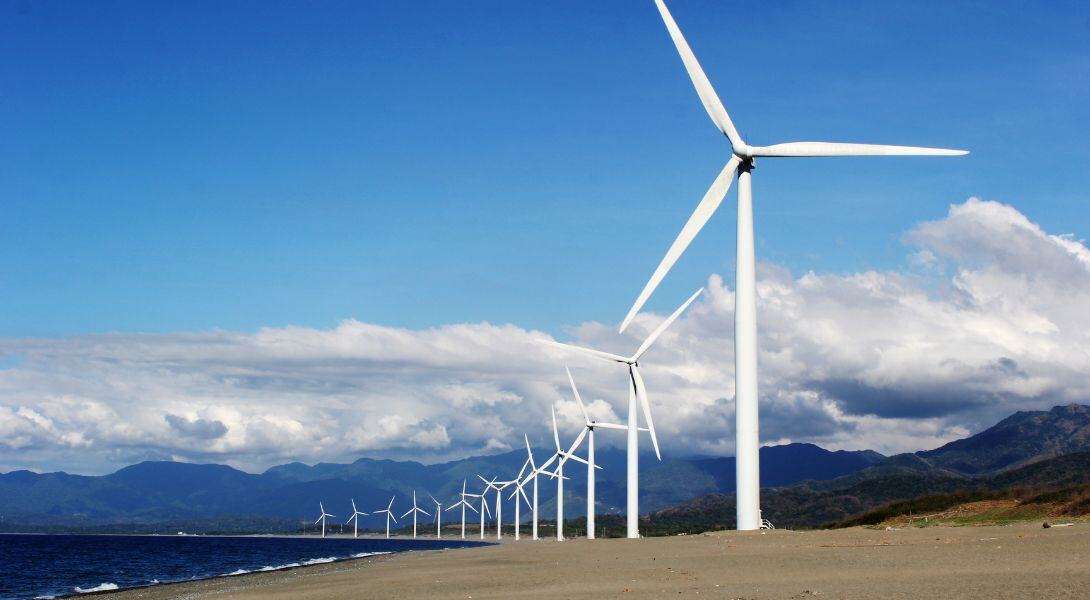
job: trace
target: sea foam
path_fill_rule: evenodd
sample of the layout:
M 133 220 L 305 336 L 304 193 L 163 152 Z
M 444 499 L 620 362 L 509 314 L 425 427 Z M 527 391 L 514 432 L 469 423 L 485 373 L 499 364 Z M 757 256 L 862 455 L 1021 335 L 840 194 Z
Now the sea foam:
M 110 591 L 119 589 L 118 585 L 114 583 L 103 583 L 98 586 L 85 589 L 78 586 L 74 588 L 75 592 L 83 594 L 95 592 Z

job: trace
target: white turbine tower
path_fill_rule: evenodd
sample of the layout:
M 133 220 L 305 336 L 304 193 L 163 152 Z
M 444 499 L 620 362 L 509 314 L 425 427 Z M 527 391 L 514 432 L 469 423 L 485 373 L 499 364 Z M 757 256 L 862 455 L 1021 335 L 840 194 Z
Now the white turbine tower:
M 515 481 L 496 481 L 496 477 L 490 481 L 478 474 L 478 476 L 486 485 L 486 492 L 489 488 L 496 491 L 495 517 L 497 530 L 496 535 L 497 540 L 502 539 L 502 491 Z
M 539 539 L 538 531 L 539 499 L 538 481 L 539 477 L 551 463 L 555 461 L 557 457 L 555 453 L 541 465 L 536 465 L 533 456 L 531 447 L 527 437 L 524 433 L 524 437 L 527 453 L 527 460 L 530 470 L 522 484 L 523 486 L 532 481 L 533 486 L 532 491 L 532 539 L 536 540 Z
M 515 490 L 508 499 L 514 498 L 514 507 L 515 511 L 514 526 L 514 538 L 516 541 L 520 540 L 521 515 L 520 510 L 519 495 L 526 501 L 527 505 L 532 507 L 529 499 L 526 495 L 523 487 L 525 484 L 522 477 L 530 463 L 528 459 L 523 465 L 515 479 L 510 483 L 515 486 Z
M 429 493 L 430 498 L 436 506 L 436 512 L 435 516 L 436 520 L 436 538 L 441 540 L 441 514 L 443 509 L 441 503 L 433 496 Z
M 374 515 L 386 513 L 386 538 L 390 538 L 390 529 L 391 519 L 396 525 L 397 521 L 392 512 L 392 507 L 395 497 L 391 496 L 388 506 L 384 509 L 372 511 Z
M 412 508 L 403 515 L 402 518 L 412 515 L 413 523 L 413 538 L 416 539 L 417 535 L 417 514 L 423 514 L 430 517 L 431 515 L 417 506 L 415 489 L 412 495 Z
M 315 525 L 321 522 L 321 537 L 326 537 L 326 519 L 336 516 L 331 514 L 326 513 L 324 509 L 324 505 L 320 502 L 320 509 L 321 515 L 314 523 Z
M 637 401 L 641 407 L 648 432 L 657 458 L 661 458 L 644 381 L 639 370 L 639 361 L 659 337 L 684 311 L 702 292 L 702 287 L 693 294 L 653 331 L 648 336 L 632 356 L 628 357 L 548 340 L 546 342 L 558 347 L 577 350 L 607 360 L 627 365 L 630 381 L 627 432 L 627 497 L 626 510 L 628 538 L 638 538 L 638 435 L 639 431 Z
M 579 392 L 569 369 L 565 367 L 574 396 L 584 417 L 584 431 L 586 432 L 588 448 L 587 457 L 587 523 L 586 527 L 587 533 L 587 539 L 595 539 L 595 468 L 599 468 L 595 464 L 595 429 L 600 428 L 627 430 L 625 425 L 601 422 L 591 420 L 581 399 Z
M 463 492 L 463 497 L 480 498 L 480 510 L 478 511 L 480 516 L 480 523 L 479 536 L 483 541 L 485 533 L 485 519 L 486 515 L 491 516 L 487 504 L 486 494 L 489 489 L 487 485 L 479 494 L 471 494 Z
M 353 523 L 354 529 L 354 538 L 358 538 L 358 516 L 366 516 L 369 514 L 365 512 L 358 511 L 353 498 L 351 501 L 352 510 L 352 514 L 346 523 Z
M 735 328 L 737 529 L 742 530 L 758 529 L 762 522 L 759 504 L 759 460 L 757 364 L 756 292 L 751 175 L 755 158 L 772 157 L 892 156 L 956 156 L 968 154 L 963 150 L 866 144 L 819 142 L 792 142 L 763 146 L 749 146 L 741 137 L 669 11 L 662 0 L 654 0 L 704 108 L 719 131 L 729 139 L 733 154 L 703 197 L 630 309 L 620 327 L 622 333 L 676 261 L 719 206 L 737 174 L 738 180 Z
M 471 495 L 466 493 L 466 481 L 464 478 L 463 483 L 463 488 L 458 502 L 446 508 L 446 510 L 450 510 L 461 507 L 461 539 L 465 539 L 465 526 L 466 524 L 465 513 L 466 507 L 475 512 L 479 511 L 465 500 L 466 497 Z
M 587 465 L 589 470 L 589 462 L 573 454 L 587 434 L 584 428 L 566 451 L 561 448 L 554 409 L 551 407 L 553 434 L 556 449 L 554 457 L 558 459 L 556 468 L 553 473 L 546 473 L 557 479 L 557 516 L 556 537 L 558 541 L 563 541 L 564 504 L 563 500 L 564 484 L 563 465 L 569 458 Z

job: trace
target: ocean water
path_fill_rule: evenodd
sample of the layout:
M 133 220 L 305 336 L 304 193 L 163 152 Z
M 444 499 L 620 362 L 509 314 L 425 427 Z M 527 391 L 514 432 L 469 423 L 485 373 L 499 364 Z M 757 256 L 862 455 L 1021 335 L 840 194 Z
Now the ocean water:
M 435 540 L 284 537 L 78 535 L 18 535 L 0 534 L 0 600 L 61 597 L 99 591 L 280 569 L 376 554 L 420 550 L 474 546 L 481 542 L 452 539 Z

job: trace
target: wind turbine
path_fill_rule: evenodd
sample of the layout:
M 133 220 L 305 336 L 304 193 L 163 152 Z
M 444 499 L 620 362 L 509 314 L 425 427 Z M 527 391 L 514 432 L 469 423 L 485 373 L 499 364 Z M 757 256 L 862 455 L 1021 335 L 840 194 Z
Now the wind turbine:
M 468 497 L 479 498 L 481 507 L 479 511 L 480 519 L 480 530 L 479 528 L 480 539 L 484 540 L 485 524 L 485 519 L 486 513 L 490 518 L 491 516 L 487 505 L 486 494 L 489 489 L 487 485 L 479 494 L 471 494 L 463 492 L 463 498 Z
M 369 514 L 365 512 L 358 511 L 353 498 L 351 501 L 352 510 L 352 514 L 350 518 L 345 522 L 347 523 L 349 522 L 353 523 L 354 529 L 354 538 L 358 538 L 358 516 L 366 516 Z
M 628 427 L 618 424 L 600 422 L 591 420 L 582 401 L 579 392 L 569 369 L 565 367 L 574 396 L 584 417 L 588 449 L 587 458 L 587 539 L 595 539 L 595 438 L 594 433 L 596 428 L 604 428 L 626 430 Z
M 557 521 L 556 536 L 558 541 L 564 540 L 563 533 L 563 524 L 564 520 L 563 513 L 563 490 L 564 486 L 563 465 L 569 458 L 588 465 L 589 469 L 589 462 L 573 454 L 586 435 L 586 428 L 581 431 L 567 451 L 561 449 L 556 420 L 555 411 L 551 406 L 553 434 L 556 451 L 554 456 L 558 459 L 557 466 L 553 473 L 546 473 L 557 479 Z
M 527 451 L 527 462 L 530 466 L 530 470 L 525 479 L 522 485 L 532 481 L 533 485 L 532 492 L 532 539 L 536 540 L 539 539 L 538 532 L 538 514 L 539 502 L 538 481 L 539 475 L 546 472 L 545 469 L 553 462 L 557 459 L 557 454 L 554 454 L 541 465 L 535 465 L 531 447 L 527 437 L 524 433 L 524 438 Z
M 466 481 L 464 478 L 463 483 L 463 488 L 458 502 L 448 507 L 446 510 L 451 510 L 460 507 L 461 509 L 461 539 L 465 539 L 465 523 L 466 525 L 465 513 L 466 507 L 475 512 L 479 512 L 472 505 L 466 502 L 465 498 L 470 495 L 466 493 Z
M 478 474 L 479 478 L 486 483 L 486 492 L 489 488 L 496 491 L 495 515 L 497 527 L 496 538 L 498 540 L 502 539 L 502 491 L 515 481 L 501 481 L 497 482 L 495 477 L 490 481 Z
M 867 144 L 820 142 L 792 142 L 763 146 L 750 146 L 741 137 L 669 11 L 662 0 L 654 1 L 704 108 L 715 125 L 731 144 L 732 155 L 705 194 L 630 309 L 619 328 L 623 332 L 679 257 L 718 208 L 737 173 L 738 182 L 735 329 L 737 529 L 752 530 L 760 527 L 762 523 L 759 502 L 759 446 L 758 423 L 756 294 L 751 174 L 755 158 L 774 157 L 887 156 L 958 156 L 968 154 L 965 150 Z
M 441 540 L 441 522 L 442 504 L 432 496 L 429 492 L 429 496 L 433 502 L 436 506 L 436 512 L 435 516 L 436 520 L 436 538 Z
M 392 496 L 386 509 L 372 511 L 374 515 L 385 513 L 387 515 L 386 522 L 386 538 L 389 539 L 390 535 L 390 527 L 391 519 L 396 525 L 397 521 L 392 512 L 392 507 L 395 497 Z
M 317 525 L 320 521 L 322 527 L 321 532 L 321 537 L 326 537 L 326 519 L 336 516 L 331 514 L 326 513 L 324 509 L 324 505 L 320 501 L 320 508 L 321 516 L 313 523 Z
M 524 482 L 522 478 L 528 466 L 532 464 L 528 458 L 520 469 L 515 479 L 511 482 L 516 488 L 509 498 L 514 498 L 515 503 L 514 538 L 517 542 L 520 538 L 520 528 L 521 522 L 520 505 L 518 496 L 521 495 L 526 502 L 528 506 L 531 506 L 530 501 L 523 490 Z
M 401 517 L 404 518 L 411 514 L 413 519 L 413 539 L 417 537 L 417 514 L 423 514 L 430 517 L 431 515 L 417 506 L 415 489 L 412 495 L 412 508 Z
M 639 371 L 639 361 L 659 337 L 702 292 L 702 287 L 694 293 L 652 332 L 643 342 L 632 356 L 625 357 L 614 354 L 548 340 L 543 341 L 558 347 L 577 350 L 607 360 L 627 365 L 630 381 L 627 430 L 627 538 L 638 538 L 638 433 L 637 400 L 641 406 L 645 422 L 657 457 L 662 460 L 655 431 L 644 381 Z

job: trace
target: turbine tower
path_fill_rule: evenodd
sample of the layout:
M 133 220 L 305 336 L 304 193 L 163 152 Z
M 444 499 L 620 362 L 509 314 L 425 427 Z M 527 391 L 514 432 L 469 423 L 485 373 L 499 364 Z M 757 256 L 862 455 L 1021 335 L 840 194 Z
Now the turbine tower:
M 539 475 L 543 473 L 548 474 L 545 469 L 558 458 L 555 453 L 541 465 L 535 465 L 531 447 L 527 437 L 524 433 L 524 438 L 527 451 L 527 462 L 530 466 L 530 470 L 525 479 L 522 485 L 532 481 L 533 485 L 532 492 L 532 539 L 536 540 L 539 539 L 538 530 L 538 518 L 539 498 L 538 483 Z
M 392 512 L 392 505 L 396 496 L 391 496 L 388 506 L 384 509 L 372 511 L 376 515 L 384 513 L 386 514 L 386 538 L 389 539 L 390 535 L 390 529 L 391 519 L 396 525 L 397 521 Z
M 519 496 L 526 502 L 528 506 L 532 506 L 523 488 L 524 484 L 522 477 L 530 463 L 526 460 L 515 479 L 510 483 L 515 486 L 515 489 L 509 497 L 514 499 L 514 507 L 515 511 L 514 524 L 514 538 L 516 541 L 520 540 L 520 532 L 521 518 Z
M 584 430 L 587 436 L 588 451 L 587 456 L 587 523 L 586 527 L 587 539 L 595 539 L 595 468 L 598 468 L 595 463 L 595 428 L 604 428 L 626 430 L 626 426 L 617 424 L 594 421 L 590 419 L 569 369 L 565 367 L 574 396 L 584 417 Z
M 491 516 L 487 503 L 486 494 L 489 489 L 487 485 L 479 494 L 471 494 L 463 492 L 463 498 L 468 497 L 479 498 L 481 508 L 478 512 L 480 516 L 480 521 L 479 536 L 483 541 L 485 533 L 485 519 L 486 515 Z
M 759 501 L 759 455 L 757 371 L 756 289 L 751 175 L 755 159 L 769 157 L 892 156 L 956 156 L 968 154 L 965 150 L 831 142 L 792 142 L 763 146 L 750 146 L 741 137 L 669 11 L 662 0 L 654 1 L 703 106 L 714 124 L 731 143 L 732 155 L 705 194 L 630 309 L 620 326 L 622 333 L 679 257 L 718 208 L 736 176 L 738 180 L 735 330 L 736 450 L 737 529 L 742 530 L 758 529 L 762 524 Z
M 314 523 L 315 525 L 321 522 L 321 537 L 324 538 L 326 537 L 326 519 L 329 518 L 334 517 L 334 515 L 326 513 L 324 509 L 324 505 L 320 502 L 320 511 L 321 515 Z
M 639 431 L 637 401 L 641 408 L 656 456 L 661 460 L 660 453 L 644 382 L 639 370 L 639 361 L 659 337 L 684 311 L 702 292 L 703 287 L 694 293 L 652 332 L 643 342 L 632 356 L 628 357 L 548 340 L 543 340 L 549 344 L 562 348 L 580 351 L 602 359 L 627 365 L 630 381 L 627 430 L 627 493 L 626 514 L 628 538 L 638 538 L 638 435 Z
M 416 500 L 416 493 L 414 489 L 412 496 L 412 508 L 402 515 L 402 519 L 412 514 L 413 524 L 413 538 L 417 539 L 417 515 L 422 514 L 427 516 L 431 516 L 429 513 L 418 507 Z
M 436 512 L 435 516 L 436 520 L 436 538 L 441 540 L 441 522 L 442 504 L 433 496 L 429 493 L 430 498 L 436 506 Z
M 556 537 L 557 541 L 563 541 L 564 504 L 563 500 L 564 486 L 563 465 L 569 458 L 590 466 L 589 462 L 573 454 L 587 434 L 584 428 L 566 451 L 561 448 L 554 409 L 551 406 L 551 411 L 554 443 L 556 447 L 554 457 L 558 459 L 557 466 L 553 472 L 547 474 L 557 479 L 557 514 Z
M 487 480 L 482 476 L 478 474 L 478 476 L 486 485 L 486 490 L 491 489 L 496 491 L 495 515 L 497 528 L 496 536 L 497 540 L 502 539 L 502 491 L 515 481 L 497 481 L 495 477 L 491 480 Z
M 458 502 L 450 506 L 445 510 L 450 510 L 461 507 L 461 539 L 465 539 L 465 532 L 466 518 L 465 512 L 466 507 L 475 512 L 479 512 L 464 499 L 468 496 L 474 496 L 466 493 L 466 481 L 464 478 L 463 483 L 463 488 Z
M 358 516 L 366 516 L 369 514 L 364 512 L 358 511 L 353 499 L 351 498 L 352 514 L 346 523 L 353 522 L 354 530 L 354 538 L 358 538 Z

